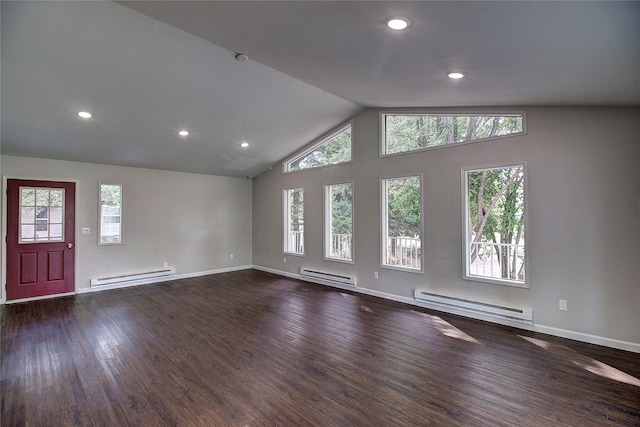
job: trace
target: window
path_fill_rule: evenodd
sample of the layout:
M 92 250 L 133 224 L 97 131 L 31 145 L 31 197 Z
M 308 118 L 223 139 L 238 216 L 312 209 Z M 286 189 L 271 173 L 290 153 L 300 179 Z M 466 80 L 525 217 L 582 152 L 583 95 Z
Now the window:
M 350 122 L 325 136 L 305 150 L 283 163 L 283 172 L 288 172 L 325 166 L 348 162 L 352 160 L 352 149 L 351 124 Z
M 343 183 L 339 184 L 325 185 L 325 258 L 337 260 L 352 261 L 353 212 L 353 187 L 352 183 Z
M 42 188 L 20 187 L 20 227 L 19 244 L 49 242 L 59 242 L 64 240 L 64 202 L 65 194 L 64 189 L 56 188 Z
M 526 220 L 525 197 L 525 164 L 487 169 L 467 170 L 463 171 L 465 213 L 464 217 L 465 278 L 519 286 L 525 286 L 525 263 Z
M 99 239 L 99 244 L 122 244 L 122 185 L 99 184 L 100 200 L 99 228 L 100 230 Z
M 400 178 L 383 179 L 381 184 L 382 190 L 382 265 L 388 267 L 422 271 L 422 244 L 421 240 L 422 230 L 421 176 L 412 176 Z
M 284 244 L 284 252 L 292 254 L 304 255 L 304 199 L 302 187 L 295 189 L 288 189 L 284 190 Z
M 524 133 L 524 114 L 478 115 L 409 114 L 382 113 L 381 120 L 383 131 L 382 151 L 383 155 L 387 155 L 411 151 L 433 148 L 455 144 L 465 143 Z

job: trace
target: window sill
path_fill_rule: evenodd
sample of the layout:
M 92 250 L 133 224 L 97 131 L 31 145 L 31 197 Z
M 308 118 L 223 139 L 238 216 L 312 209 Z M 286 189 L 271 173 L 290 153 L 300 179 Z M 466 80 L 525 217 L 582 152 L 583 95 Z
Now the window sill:
M 463 279 L 466 280 L 486 283 L 514 287 L 519 288 L 523 288 L 528 289 L 529 287 L 527 281 L 523 282 L 507 280 L 487 277 L 477 276 L 463 275 Z

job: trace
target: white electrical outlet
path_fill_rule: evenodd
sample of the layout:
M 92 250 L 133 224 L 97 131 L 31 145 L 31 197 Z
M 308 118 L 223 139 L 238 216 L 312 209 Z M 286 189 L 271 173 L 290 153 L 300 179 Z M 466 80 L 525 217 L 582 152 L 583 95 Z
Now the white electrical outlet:
M 373 276 L 374 279 L 378 279 L 379 278 L 378 273 L 377 271 L 374 271 Z
M 90 228 L 82 228 L 81 231 L 82 234 L 85 235 L 89 235 L 90 233 Z
M 234 258 L 234 254 L 232 253 L 230 253 L 229 256 L 230 259 L 233 259 Z
M 287 261 L 286 257 L 284 257 L 283 260 L 284 263 L 288 262 Z
M 559 310 L 563 311 L 567 311 L 568 309 L 567 300 L 559 300 Z
M 168 268 L 168 263 L 166 260 L 164 263 L 164 268 Z

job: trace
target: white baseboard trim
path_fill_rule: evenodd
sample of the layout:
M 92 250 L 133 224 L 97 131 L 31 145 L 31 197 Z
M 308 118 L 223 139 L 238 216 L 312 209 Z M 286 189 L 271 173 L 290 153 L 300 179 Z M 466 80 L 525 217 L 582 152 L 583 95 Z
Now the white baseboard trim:
M 640 344 L 626 341 L 609 338 L 595 335 L 572 331 L 539 324 L 534 327 L 537 332 L 584 342 L 628 351 L 636 353 L 640 353 Z
M 148 284 L 159 283 L 174 280 L 197 277 L 228 272 L 251 269 L 252 265 L 245 265 L 243 266 L 229 267 L 225 268 L 205 271 L 179 274 L 168 277 L 164 277 L 138 280 L 125 283 L 111 285 L 107 285 L 91 288 L 79 288 L 76 293 L 80 294 L 85 293 L 97 292 L 105 290 L 115 289 Z
M 174 279 L 178 279 L 198 277 L 203 276 L 223 273 L 243 270 L 252 269 L 252 265 L 246 265 L 242 266 L 238 266 L 212 270 L 190 273 L 179 274 L 174 276 Z
M 254 269 L 263 271 L 308 282 L 321 284 L 327 286 L 347 290 L 407 304 L 433 310 L 489 322 L 550 335 L 627 351 L 636 353 L 640 353 L 640 343 L 635 343 L 568 330 L 538 324 L 530 325 L 514 322 L 507 321 L 451 308 L 447 308 L 435 306 L 431 306 L 427 303 L 419 302 L 412 298 L 400 296 L 383 292 L 359 287 L 347 286 L 342 286 L 338 284 L 313 279 L 296 274 L 277 270 L 265 267 L 254 265 Z

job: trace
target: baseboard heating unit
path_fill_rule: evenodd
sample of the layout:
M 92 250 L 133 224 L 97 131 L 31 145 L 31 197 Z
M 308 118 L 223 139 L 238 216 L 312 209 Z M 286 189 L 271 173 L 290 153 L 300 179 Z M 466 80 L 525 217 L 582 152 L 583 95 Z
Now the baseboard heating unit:
M 499 319 L 529 324 L 533 324 L 533 310 L 529 309 L 508 307 L 473 301 L 452 297 L 435 294 L 419 290 L 415 290 L 414 296 L 416 300 L 424 303 L 436 309 L 440 308 L 444 310 L 448 309 L 452 311 L 457 311 L 486 316 Z
M 304 268 L 300 268 L 300 275 L 308 278 L 320 279 L 324 281 L 336 283 L 345 285 L 356 286 L 356 278 L 354 277 L 340 275 L 312 270 Z
M 169 278 L 175 274 L 175 268 L 170 268 L 154 271 L 132 274 L 108 277 L 104 278 L 95 278 L 90 280 L 90 287 L 95 287 L 109 285 L 131 284 L 134 282 L 145 282 L 150 283 L 159 279 L 165 279 Z

